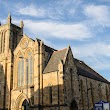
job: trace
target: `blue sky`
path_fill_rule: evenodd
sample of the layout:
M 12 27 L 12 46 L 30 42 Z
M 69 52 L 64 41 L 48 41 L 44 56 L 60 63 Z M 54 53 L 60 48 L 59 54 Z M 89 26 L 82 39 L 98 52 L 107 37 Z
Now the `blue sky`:
M 6 19 L 8 14 L 8 12 L 10 12 L 12 17 L 12 22 L 18 25 L 19 25 L 21 20 L 25 21 L 24 22 L 24 33 L 25 33 L 30 37 L 34 39 L 37 37 L 43 40 L 45 44 L 51 46 L 56 49 L 62 49 L 69 46 L 70 45 L 72 49 L 74 57 L 78 58 L 78 59 L 82 60 L 96 71 L 109 80 L 110 80 L 110 0 L 18 0 L 0 0 L 0 20 L 2 24 L 6 23 Z

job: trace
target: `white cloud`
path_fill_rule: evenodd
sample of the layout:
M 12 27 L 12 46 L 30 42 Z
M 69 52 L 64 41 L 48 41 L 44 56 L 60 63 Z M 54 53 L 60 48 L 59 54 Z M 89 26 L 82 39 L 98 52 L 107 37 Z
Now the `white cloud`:
M 101 70 L 110 69 L 110 63 L 108 59 L 110 59 L 110 44 L 105 43 L 101 42 L 95 42 L 97 43 L 92 43 L 78 46 L 72 47 L 73 53 L 75 57 L 83 60 L 89 65 L 93 68 L 97 70 Z
M 49 7 L 45 7 L 41 8 L 31 4 L 32 5 L 26 6 L 27 7 L 20 5 L 22 6 L 17 7 L 18 12 L 17 10 L 17 12 L 22 15 L 25 15 L 33 17 L 40 17 L 45 18 L 46 17 L 52 19 L 61 19 L 63 14 L 62 10 L 58 9 L 60 8 L 55 8 L 51 7 L 53 8 Z
M 23 4 L 22 3 L 17 5 L 17 7 L 15 4 L 15 10 L 13 11 L 18 10 L 14 13 L 17 14 L 25 15 L 29 16 L 34 17 L 39 17 L 48 18 L 56 20 L 61 19 L 59 20 L 63 19 L 68 16 L 72 17 L 74 15 L 75 11 L 75 9 L 72 4 L 74 3 L 71 1 L 70 2 L 64 1 L 63 2 L 59 1 L 55 1 L 53 2 L 51 4 L 51 2 L 45 5 L 39 5 L 39 7 L 36 3 L 36 5 L 31 3 L 30 5 L 26 6 Z
M 110 10 L 107 6 L 103 5 L 88 5 L 86 6 L 85 6 L 84 10 L 84 14 L 90 18 L 91 22 L 91 24 L 94 23 L 94 25 L 98 25 L 99 24 L 103 26 L 110 26 L 110 12 L 109 14 Z
M 68 39 L 70 39 L 81 40 L 90 38 L 92 35 L 89 30 L 85 25 L 78 23 L 80 24 L 64 24 L 60 23 L 48 22 L 43 21 L 45 22 L 37 22 L 29 20 L 24 20 L 25 28 L 26 28 L 31 32 L 38 35 L 38 34 L 43 36 L 44 37 L 51 37 L 51 36 L 56 38 L 65 39 L 63 38 Z
M 110 57 L 110 44 L 101 42 L 98 42 L 94 43 L 86 44 L 82 45 L 73 47 L 73 52 L 74 52 L 76 56 L 83 57 L 93 57 L 101 55 L 103 56 Z
M 87 59 L 89 64 L 90 65 L 92 65 L 90 66 L 97 70 L 104 70 L 107 69 L 105 70 L 109 69 L 110 71 L 110 62 L 108 61 L 106 61 L 106 59 L 100 56 L 99 55 L 99 59 L 98 56 L 93 56 L 95 57 L 91 57 Z
M 16 11 L 20 14 L 24 15 L 33 16 L 37 17 L 37 16 L 41 17 L 45 16 L 45 10 L 40 8 L 37 8 L 33 5 L 28 5 L 30 6 L 22 7 L 18 7 L 18 11 Z
M 36 21 L 32 20 L 34 21 L 28 19 L 24 19 L 26 20 L 23 20 L 24 24 L 24 29 L 26 29 L 26 32 L 30 34 L 34 35 L 36 36 L 29 36 L 34 38 L 38 36 L 40 37 L 38 38 L 41 38 L 45 40 L 48 38 L 52 39 L 50 38 L 53 38 L 51 37 L 61 39 L 76 40 L 81 40 L 79 41 L 83 40 L 88 39 L 92 37 L 93 37 L 93 35 L 90 31 L 88 27 L 82 23 L 71 24 L 58 22 L 46 21 Z M 20 23 L 21 20 L 16 18 L 15 16 L 12 20 L 13 23 L 18 25 L 19 27 Z M 2 20 L 2 21 L 5 25 L 6 21 L 6 20 Z

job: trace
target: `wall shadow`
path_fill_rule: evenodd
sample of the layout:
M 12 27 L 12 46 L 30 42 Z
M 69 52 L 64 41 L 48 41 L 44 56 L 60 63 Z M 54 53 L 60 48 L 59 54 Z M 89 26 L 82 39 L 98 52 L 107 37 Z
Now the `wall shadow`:
M 0 110 L 7 110 L 8 109 L 9 101 L 7 101 L 9 98 L 9 93 L 8 95 L 9 92 L 7 84 L 7 79 L 6 81 L 7 77 L 5 74 L 5 71 L 3 66 L 4 65 L 0 64 Z
M 32 95 L 30 99 L 29 98 L 30 103 L 29 106 L 30 110 L 34 110 L 35 108 L 37 109 L 44 110 L 48 109 L 47 110 L 49 109 L 54 110 L 58 109 L 59 110 L 60 108 L 64 109 L 62 108 L 67 107 L 67 104 L 65 103 L 64 94 L 63 96 L 64 92 L 63 85 L 58 85 L 54 86 L 50 86 L 43 88 L 45 89 L 40 89 L 40 93 L 40 99 L 39 99 L 39 98 L 39 97 L 35 98 L 36 97 L 34 96 L 39 94 L 39 90 L 38 90 L 33 93 L 33 90 L 32 90 L 34 87 L 29 88 L 31 89 L 32 93 L 31 93 Z M 36 100 L 38 100 L 38 101 L 34 102 Z M 38 104 L 34 104 L 37 102 Z M 40 100 L 40 103 L 39 102 L 39 100 Z

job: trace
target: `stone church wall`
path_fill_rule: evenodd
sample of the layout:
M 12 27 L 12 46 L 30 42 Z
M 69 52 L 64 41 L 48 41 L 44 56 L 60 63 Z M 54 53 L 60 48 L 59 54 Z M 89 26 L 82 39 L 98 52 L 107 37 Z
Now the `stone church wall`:
M 103 82 L 97 81 L 93 79 L 82 76 L 79 76 L 80 90 L 81 98 L 81 102 L 80 102 L 83 108 L 83 109 L 87 110 L 90 109 L 88 108 L 93 109 L 94 104 L 93 106 L 93 104 L 101 100 L 105 101 L 109 101 L 110 99 L 109 93 L 110 95 L 109 91 L 109 87 L 108 84 L 107 84 Z
M 70 48 L 68 49 L 67 58 L 64 60 L 66 61 L 64 67 L 64 86 L 65 84 L 64 88 L 65 87 L 64 89 L 65 93 L 64 91 L 65 97 L 65 103 L 69 106 L 69 110 L 70 108 L 73 100 L 75 100 L 79 109 L 80 105 L 79 100 L 80 100 L 79 87 L 78 76 L 77 72 L 76 67 L 73 60 L 73 55 L 71 49 Z

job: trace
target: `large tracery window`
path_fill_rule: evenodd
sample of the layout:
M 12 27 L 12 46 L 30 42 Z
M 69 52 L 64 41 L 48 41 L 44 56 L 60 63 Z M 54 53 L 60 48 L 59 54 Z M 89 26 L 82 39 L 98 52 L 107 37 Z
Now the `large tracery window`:
M 20 59 L 19 57 L 18 64 L 18 86 L 23 86 L 24 84 L 24 59 Z M 20 57 L 22 57 L 21 55 Z
M 21 86 L 25 85 L 29 85 L 33 84 L 33 68 L 34 70 L 33 65 L 33 59 L 32 52 L 29 51 L 27 54 L 27 57 L 25 57 L 21 55 L 20 55 L 18 59 L 19 59 L 18 62 L 18 87 Z M 25 83 L 27 84 L 24 84 Z
M 28 84 L 32 84 L 33 82 L 33 62 L 32 53 L 30 52 L 28 52 Z
M 5 34 L 6 36 L 6 31 L 4 30 L 5 31 L 1 31 L 0 34 L 0 53 L 4 53 L 5 51 L 5 36 L 6 38 Z

